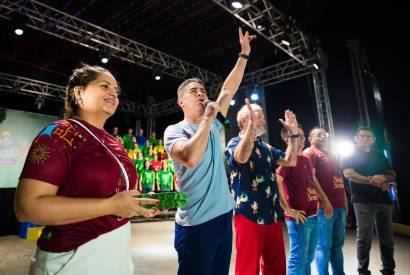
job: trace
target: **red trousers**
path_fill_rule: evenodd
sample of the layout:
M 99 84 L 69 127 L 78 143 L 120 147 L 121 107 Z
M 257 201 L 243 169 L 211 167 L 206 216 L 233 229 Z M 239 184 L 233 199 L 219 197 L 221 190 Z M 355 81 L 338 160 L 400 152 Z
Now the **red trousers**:
M 235 275 L 259 275 L 261 267 L 263 275 L 286 275 L 286 261 L 283 236 L 282 225 L 280 222 L 264 225 L 256 223 L 239 214 L 235 214 L 234 218 L 234 222 L 236 233 L 236 262 Z

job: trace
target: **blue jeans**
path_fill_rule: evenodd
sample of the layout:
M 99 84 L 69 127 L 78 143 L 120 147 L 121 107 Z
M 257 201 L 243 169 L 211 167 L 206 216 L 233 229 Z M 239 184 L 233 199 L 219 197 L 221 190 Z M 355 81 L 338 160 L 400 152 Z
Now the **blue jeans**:
M 290 242 L 290 247 L 288 263 L 288 275 L 311 275 L 311 270 L 310 265 L 314 258 L 316 250 L 317 243 L 319 238 L 319 225 L 317 216 L 311 216 L 302 224 L 297 224 L 295 220 L 290 220 L 286 221 L 288 229 L 289 240 Z
M 334 208 L 333 216 L 330 219 L 326 217 L 323 209 L 319 209 L 318 214 L 320 229 L 320 235 L 316 253 L 316 264 L 319 275 L 328 275 L 329 265 L 330 261 L 333 275 L 344 275 L 343 258 L 343 253 L 342 249 L 344 244 L 345 234 L 346 217 L 344 208 Z
M 184 275 L 190 274 L 201 275 L 227 275 L 229 270 L 232 246 L 232 210 L 211 220 L 201 224 L 193 226 L 181 226 L 175 223 L 175 235 L 174 246 L 178 254 L 178 260 L 179 266 L 177 275 Z

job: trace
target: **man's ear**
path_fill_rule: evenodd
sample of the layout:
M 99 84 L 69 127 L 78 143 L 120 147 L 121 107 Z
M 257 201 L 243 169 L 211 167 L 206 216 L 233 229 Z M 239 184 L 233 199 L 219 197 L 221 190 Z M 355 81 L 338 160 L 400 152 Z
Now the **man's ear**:
M 177 100 L 177 105 L 182 108 L 184 105 L 182 100 L 180 99 Z

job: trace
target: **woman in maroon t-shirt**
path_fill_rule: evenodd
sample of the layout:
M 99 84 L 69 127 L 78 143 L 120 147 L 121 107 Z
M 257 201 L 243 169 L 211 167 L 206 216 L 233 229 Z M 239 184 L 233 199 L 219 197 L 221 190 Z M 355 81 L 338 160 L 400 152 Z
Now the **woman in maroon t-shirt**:
M 119 88 L 116 80 L 108 70 L 97 66 L 84 65 L 74 71 L 68 82 L 66 93 L 64 120 L 60 120 L 46 126 L 33 141 L 23 169 L 17 189 L 15 201 L 15 210 L 19 220 L 47 225 L 38 241 L 38 247 L 30 270 L 31 274 L 69 273 L 82 274 L 133 274 L 131 257 L 129 251 L 130 227 L 129 218 L 138 215 L 150 217 L 158 213 L 158 210 L 146 209 L 139 204 L 157 204 L 156 200 L 134 198 L 138 191 L 134 190 L 136 179 L 136 172 L 132 161 L 116 139 L 107 133 L 103 128 L 106 121 L 117 109 L 119 102 Z

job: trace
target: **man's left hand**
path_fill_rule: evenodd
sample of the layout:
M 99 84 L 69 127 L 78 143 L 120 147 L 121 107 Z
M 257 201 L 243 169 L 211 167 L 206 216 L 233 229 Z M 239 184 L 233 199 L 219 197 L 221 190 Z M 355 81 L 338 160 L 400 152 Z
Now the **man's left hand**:
M 286 110 L 285 113 L 285 120 L 281 119 L 279 119 L 279 120 L 284 127 L 293 135 L 298 133 L 298 124 L 296 116 L 292 111 L 288 110 Z

